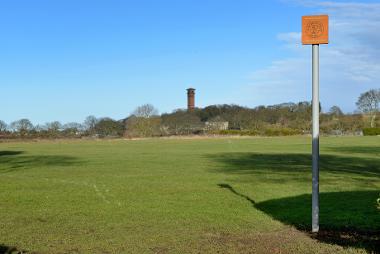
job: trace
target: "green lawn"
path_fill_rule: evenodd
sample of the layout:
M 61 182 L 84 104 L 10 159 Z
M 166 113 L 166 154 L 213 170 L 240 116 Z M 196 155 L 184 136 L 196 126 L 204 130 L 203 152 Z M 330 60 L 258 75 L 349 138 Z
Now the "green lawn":
M 380 232 L 380 211 L 376 207 L 376 200 L 380 192 L 380 137 L 335 137 L 321 139 L 321 172 L 320 181 L 321 199 L 320 212 L 321 234 L 314 236 L 309 234 L 311 215 L 311 173 L 310 138 L 303 137 L 275 138 L 174 139 L 81 141 L 48 141 L 21 143 L 0 143 L 0 253 L 5 253 L 12 247 L 32 253 L 360 253 L 367 251 L 376 251 Z

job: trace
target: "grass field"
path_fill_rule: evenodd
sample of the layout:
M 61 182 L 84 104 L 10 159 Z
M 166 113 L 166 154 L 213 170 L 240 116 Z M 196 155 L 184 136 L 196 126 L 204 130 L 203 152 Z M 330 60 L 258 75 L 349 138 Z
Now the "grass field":
M 0 143 L 0 253 L 5 253 L 13 248 L 33 253 L 354 253 L 375 252 L 379 243 L 380 227 L 380 211 L 376 207 L 376 200 L 380 192 L 380 137 L 333 137 L 321 139 L 321 174 L 320 178 L 321 202 L 320 214 L 321 234 L 314 236 L 309 234 L 311 215 L 311 173 L 310 138 L 306 137 L 276 138 L 173 139 L 82 141 L 48 141 L 17 143 Z

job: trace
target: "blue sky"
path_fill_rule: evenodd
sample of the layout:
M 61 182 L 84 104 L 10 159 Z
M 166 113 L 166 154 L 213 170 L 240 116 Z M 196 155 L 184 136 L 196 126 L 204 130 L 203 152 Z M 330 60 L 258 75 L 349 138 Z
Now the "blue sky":
M 380 1 L 302 1 L 200 0 L 117 0 L 32 0 L 2 0 L 0 4 L 0 72 L 1 104 L 0 119 L 9 122 L 22 118 L 29 118 L 34 124 L 57 120 L 64 123 L 73 121 L 82 122 L 87 115 L 120 119 L 126 117 L 140 104 L 151 103 L 162 113 L 186 107 L 186 88 L 191 86 L 197 89 L 196 102 L 199 107 L 215 104 L 232 103 L 251 107 L 293 101 L 311 100 L 310 70 L 311 47 L 300 45 L 301 15 L 330 14 L 330 45 L 321 47 L 321 102 L 325 110 L 334 105 L 340 105 L 345 112 L 354 112 L 356 98 L 363 92 L 371 88 L 379 88 L 380 60 L 379 34 L 380 20 Z

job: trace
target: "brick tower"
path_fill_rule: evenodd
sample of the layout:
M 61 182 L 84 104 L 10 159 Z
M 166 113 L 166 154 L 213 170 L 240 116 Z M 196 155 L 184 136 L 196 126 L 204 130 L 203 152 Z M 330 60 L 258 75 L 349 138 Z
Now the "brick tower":
M 194 109 L 195 107 L 195 89 L 193 88 L 189 88 L 187 89 L 188 103 L 188 110 L 190 111 Z

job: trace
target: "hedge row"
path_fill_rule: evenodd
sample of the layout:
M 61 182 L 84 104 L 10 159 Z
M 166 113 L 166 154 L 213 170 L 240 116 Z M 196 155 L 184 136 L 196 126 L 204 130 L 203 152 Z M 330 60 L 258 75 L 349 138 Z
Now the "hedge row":
M 223 135 L 232 135 L 249 136 L 255 136 L 260 134 L 257 131 L 253 130 L 221 130 L 219 131 L 213 131 L 212 134 Z
M 364 128 L 363 131 L 363 135 L 366 136 L 373 136 L 380 135 L 380 128 Z
M 302 134 L 302 132 L 298 130 L 287 128 L 270 128 L 266 129 L 261 130 L 263 131 L 251 130 L 226 130 L 214 131 L 210 132 L 211 134 L 224 135 L 230 135 L 249 136 L 260 136 L 258 135 L 267 136 L 284 136 L 297 135 Z

